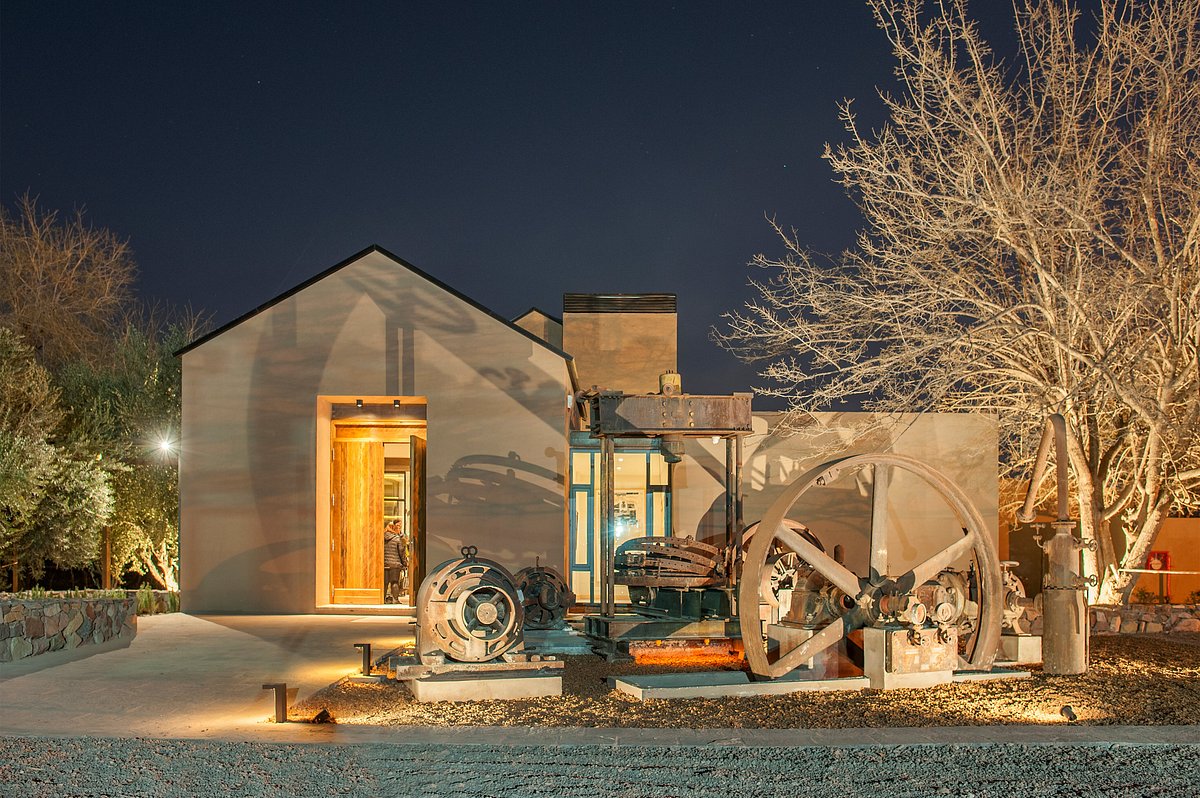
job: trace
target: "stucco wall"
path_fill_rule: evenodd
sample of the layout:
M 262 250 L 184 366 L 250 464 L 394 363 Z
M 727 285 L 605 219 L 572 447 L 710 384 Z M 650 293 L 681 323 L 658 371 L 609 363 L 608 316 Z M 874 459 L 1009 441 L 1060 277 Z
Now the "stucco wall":
M 998 438 L 995 417 L 963 414 L 928 414 L 903 416 L 887 430 L 850 444 L 858 429 L 872 418 L 863 413 L 824 413 L 815 415 L 816 425 L 807 432 L 789 437 L 771 433 L 779 418 L 774 414 L 755 414 L 754 432 L 743 439 L 744 520 L 748 524 L 760 519 L 783 488 L 820 463 L 851 454 L 885 451 L 911 456 L 939 470 L 962 488 L 982 516 L 994 544 L 998 537 Z M 889 554 L 892 571 L 904 571 L 962 536 L 954 513 L 919 479 L 903 474 L 894 478 L 889 494 Z M 674 510 L 677 534 L 723 543 L 725 533 L 724 496 L 725 442 L 714 445 L 708 437 L 687 439 L 686 455 L 674 473 Z M 809 526 L 830 550 L 835 543 L 845 546 L 847 564 L 857 569 L 868 562 L 872 487 L 861 478 L 843 477 L 828 487 L 808 491 L 788 516 Z
M 677 370 L 677 316 L 673 313 L 602 312 L 598 313 L 563 312 L 563 348 L 574 357 L 581 385 L 585 389 L 593 386 L 630 393 L 653 393 L 659 391 L 659 376 L 667 370 Z
M 183 415 L 180 462 L 181 534 L 181 589 L 189 612 L 312 612 L 317 597 L 317 525 L 318 396 L 425 397 L 427 404 L 428 473 L 427 548 L 430 567 L 456 554 L 460 544 L 478 545 L 480 553 L 515 568 L 541 561 L 561 568 L 563 555 L 563 479 L 566 451 L 564 417 L 569 381 L 563 358 L 380 252 L 372 252 L 183 354 Z M 486 459 L 506 490 L 488 492 L 454 490 L 456 462 Z

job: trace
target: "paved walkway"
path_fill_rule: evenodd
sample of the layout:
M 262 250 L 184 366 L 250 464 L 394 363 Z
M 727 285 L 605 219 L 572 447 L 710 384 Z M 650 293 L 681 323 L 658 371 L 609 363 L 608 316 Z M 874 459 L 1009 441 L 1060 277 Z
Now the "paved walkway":
M 286 682 L 302 698 L 352 672 L 362 664 L 354 642 L 371 642 L 381 654 L 412 637 L 411 619 L 364 616 L 196 616 L 174 614 L 140 617 L 138 634 L 128 647 L 102 646 L 97 654 L 83 646 L 71 655 L 51 654 L 0 665 L 0 734 L 123 736 L 252 739 L 281 727 L 262 722 L 274 713 L 272 692 L 262 690 L 263 683 Z
M 188 738 L 287 743 L 445 745 L 572 746 L 858 746 L 944 744 L 1200 744 L 1200 727 L 1022 726 L 945 728 L 766 730 L 696 729 L 498 728 L 431 728 L 288 724 L 264 723 L 273 711 L 273 696 L 260 685 L 282 681 L 297 689 L 298 700 L 356 670 L 362 660 L 353 643 L 370 641 L 380 653 L 411 639 L 411 620 L 371 616 L 194 616 L 174 614 L 139 618 L 139 633 L 130 646 L 82 648 L 74 656 L 48 655 L 0 665 L 0 735 Z

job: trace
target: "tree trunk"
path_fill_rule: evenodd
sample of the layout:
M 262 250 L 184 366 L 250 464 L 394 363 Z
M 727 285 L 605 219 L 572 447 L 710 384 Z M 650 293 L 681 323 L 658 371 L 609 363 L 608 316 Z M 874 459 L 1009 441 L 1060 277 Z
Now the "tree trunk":
M 1166 508 L 1160 504 L 1151 509 L 1142 522 L 1120 563 L 1120 569 L 1131 568 L 1144 568 L 1150 551 L 1162 527 L 1166 517 Z M 1099 587 L 1097 603 L 1104 604 L 1127 604 L 1139 575 L 1118 570 L 1104 574 Z

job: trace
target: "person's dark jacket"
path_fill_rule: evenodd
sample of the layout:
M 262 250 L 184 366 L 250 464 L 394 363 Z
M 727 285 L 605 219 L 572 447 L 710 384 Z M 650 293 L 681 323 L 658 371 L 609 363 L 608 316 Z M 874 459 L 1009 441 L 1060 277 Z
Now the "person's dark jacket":
M 403 544 L 403 539 L 401 535 L 394 532 L 386 532 L 384 540 L 384 568 L 401 568 L 406 567 L 406 559 Z

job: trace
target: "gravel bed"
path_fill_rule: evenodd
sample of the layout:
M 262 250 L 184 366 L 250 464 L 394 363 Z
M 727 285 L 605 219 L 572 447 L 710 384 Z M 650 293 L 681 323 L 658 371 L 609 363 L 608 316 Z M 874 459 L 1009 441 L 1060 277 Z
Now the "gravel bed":
M 674 728 L 831 728 L 952 726 L 1061 723 L 1060 707 L 1071 705 L 1081 724 L 1164 725 L 1200 725 L 1200 633 L 1168 636 L 1094 636 L 1089 672 L 1081 676 L 1049 676 L 1035 669 L 1031 679 L 952 684 L 927 689 L 799 694 L 752 698 L 639 701 L 609 689 L 606 679 L 615 675 L 743 668 L 740 658 L 711 656 L 696 664 L 664 657 L 658 663 L 607 663 L 595 656 L 567 656 L 562 697 L 505 701 L 416 703 L 403 683 L 361 684 L 341 680 L 292 708 L 291 719 L 304 720 L 326 708 L 338 723 L 381 725 L 459 726 L 464 725 Z
M 777 748 L 552 746 L 548 747 L 479 745 L 466 746 L 377 744 L 348 746 L 127 739 L 45 739 L 0 737 L 0 795 L 39 798 L 119 796 L 125 797 L 326 795 L 341 796 L 506 796 L 570 798 L 576 796 L 727 798 L 731 796 L 780 796 L 814 798 L 861 796 L 896 798 L 945 795 L 981 798 L 1024 796 L 1077 798 L 1155 796 L 1166 798 L 1195 796 L 1200 777 L 1200 747 L 1184 745 L 1029 745 L 1007 744 L 862 748 Z

